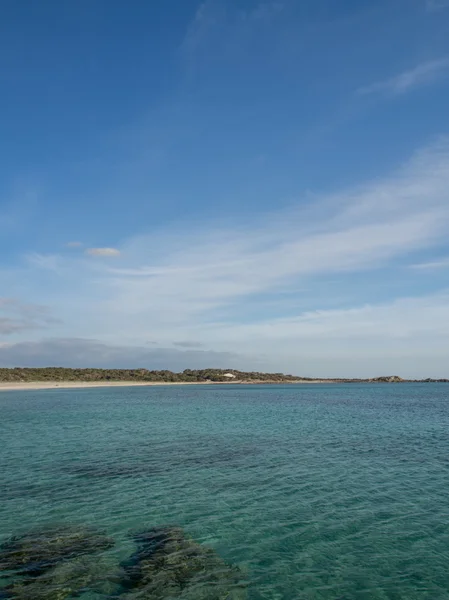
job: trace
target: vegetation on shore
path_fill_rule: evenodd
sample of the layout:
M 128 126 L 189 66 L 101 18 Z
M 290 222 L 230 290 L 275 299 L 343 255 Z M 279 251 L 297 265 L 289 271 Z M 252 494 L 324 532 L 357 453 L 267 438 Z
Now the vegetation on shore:
M 168 370 L 152 371 L 145 369 L 97 369 L 93 368 L 77 369 L 58 367 L 47 367 L 45 368 L 0 368 L 0 382 L 41 382 L 56 381 L 111 382 L 115 381 L 144 382 L 190 383 L 242 381 L 249 382 L 292 382 L 302 378 L 292 376 L 279 373 L 274 374 L 254 372 L 243 372 L 235 370 L 211 369 L 193 370 L 187 369 L 180 373 L 173 372 Z
M 82 369 L 58 367 L 34 368 L 0 368 L 0 383 L 55 382 L 113 382 L 202 383 L 210 382 L 217 383 L 284 383 L 307 382 L 350 383 L 364 382 L 369 383 L 399 383 L 407 381 L 398 376 L 386 376 L 367 379 L 359 379 L 337 378 L 328 379 L 301 377 L 280 373 L 244 372 L 233 369 L 207 369 L 195 370 L 187 369 L 182 372 L 178 373 L 167 370 L 127 369 L 104 369 L 90 368 Z M 418 380 L 424 382 L 449 382 L 448 379 L 429 379 Z

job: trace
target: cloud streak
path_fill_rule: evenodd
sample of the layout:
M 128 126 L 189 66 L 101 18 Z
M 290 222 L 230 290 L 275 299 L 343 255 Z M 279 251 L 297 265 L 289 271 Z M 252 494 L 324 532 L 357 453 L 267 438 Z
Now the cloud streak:
M 81 338 L 116 348 L 143 348 L 150 338 L 160 347 L 196 350 L 231 353 L 241 351 L 240 365 L 247 368 L 250 361 L 259 360 L 265 369 L 324 375 L 337 373 L 326 355 L 371 358 L 388 363 L 388 357 L 408 356 L 411 349 L 429 356 L 431 339 L 438 345 L 449 318 L 447 293 L 422 299 L 404 298 L 388 303 L 365 303 L 358 277 L 368 275 L 381 282 L 385 272 L 393 271 L 395 281 L 407 265 L 417 264 L 415 253 L 444 245 L 449 228 L 449 142 L 444 138 L 419 152 L 390 176 L 327 196 L 316 196 L 306 206 L 303 199 L 295 209 L 278 212 L 247 222 L 187 224 L 181 229 L 172 228 L 130 238 L 120 246 L 121 257 L 117 263 L 94 261 L 84 255 L 52 257 L 29 261 L 22 271 L 8 276 L 26 283 L 43 304 L 54 304 L 53 312 L 64 320 L 57 332 L 63 339 Z M 351 291 L 342 308 L 332 297 L 331 283 L 340 279 L 351 284 Z M 345 292 L 345 283 L 338 286 L 339 294 Z M 447 349 L 439 354 L 449 360 Z M 306 370 L 297 369 L 298 359 Z M 45 268 L 57 263 L 57 270 Z
M 432 11 L 437 11 L 442 10 L 446 8 L 449 8 L 449 0 L 427 0 L 426 3 L 427 10 Z
M 394 96 L 398 96 L 412 91 L 417 88 L 432 84 L 448 76 L 449 70 L 449 57 L 443 57 L 438 59 L 422 63 L 410 70 L 403 72 L 384 81 L 378 82 L 359 89 L 358 94 L 363 95 L 382 94 Z
M 52 366 L 88 368 L 147 368 L 151 370 L 157 370 L 166 369 L 168 364 L 173 369 L 179 371 L 189 368 L 207 368 L 213 366 L 228 368 L 238 364 L 240 357 L 235 353 L 194 350 L 183 351 L 169 348 L 160 348 L 150 349 L 143 347 L 109 345 L 92 339 L 68 338 L 70 339 L 48 339 L 35 342 L 22 342 L 0 345 L 0 365 L 11 367 L 17 366 L 34 367 L 45 367 Z
M 442 142 L 416 156 L 392 177 L 328 198 L 319 199 L 309 208 L 276 215 L 252 226 L 179 233 L 173 238 L 164 235 L 136 238 L 125 245 L 126 256 L 133 257 L 132 264 L 123 264 L 120 269 L 108 268 L 104 275 L 110 298 L 108 309 L 119 312 L 125 306 L 134 314 L 161 323 L 185 323 L 190 319 L 206 320 L 224 307 L 232 308 L 235 302 L 249 301 L 261 294 L 289 289 L 291 285 L 303 285 L 311 280 L 334 274 L 380 268 L 395 259 L 422 248 L 432 246 L 447 233 L 449 218 L 447 191 L 449 183 L 449 152 L 446 143 Z
M 431 270 L 449 268 L 449 258 L 444 258 L 444 259 L 433 261 L 411 265 L 411 268 L 421 270 Z
M 51 317 L 48 308 L 43 306 L 23 303 L 16 298 L 0 297 L 0 336 L 13 336 L 11 335 L 33 330 L 46 328 L 55 324 L 55 319 Z
M 172 345 L 182 348 L 199 348 L 203 346 L 203 344 L 199 342 L 191 341 L 176 341 L 172 343 L 174 344 Z
M 85 252 L 86 254 L 90 256 L 101 257 L 116 257 L 121 255 L 119 254 L 121 254 L 119 250 L 115 248 L 103 247 L 105 248 L 88 248 Z
M 276 0 L 261 2 L 251 8 L 234 10 L 225 2 L 218 0 L 205 0 L 198 7 L 189 24 L 180 48 L 183 59 L 187 61 L 187 68 L 191 70 L 208 60 L 211 55 L 216 58 L 229 56 L 230 50 L 235 54 L 246 53 L 249 41 L 267 26 L 272 25 L 277 16 L 281 14 L 287 4 Z

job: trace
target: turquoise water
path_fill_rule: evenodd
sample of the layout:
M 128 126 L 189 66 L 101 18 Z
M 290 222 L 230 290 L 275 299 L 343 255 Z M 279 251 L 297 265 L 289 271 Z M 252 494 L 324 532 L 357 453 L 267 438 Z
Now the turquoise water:
M 0 543 L 9 537 L 49 523 L 95 524 L 117 539 L 113 559 L 122 560 L 133 551 L 129 531 L 167 524 L 181 526 L 190 537 L 215 550 L 225 560 L 240 566 L 247 580 L 249 599 L 325 600 L 380 599 L 404 600 L 449 598 L 449 386 L 444 384 L 233 386 L 197 386 L 1 392 L 0 397 Z

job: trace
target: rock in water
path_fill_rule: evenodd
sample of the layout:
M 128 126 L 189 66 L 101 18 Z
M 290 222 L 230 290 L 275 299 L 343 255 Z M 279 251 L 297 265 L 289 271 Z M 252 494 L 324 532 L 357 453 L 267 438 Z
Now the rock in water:
M 72 558 L 105 550 L 112 547 L 114 543 L 111 538 L 92 528 L 62 526 L 64 527 L 52 527 L 35 531 L 19 536 L 13 537 L 0 548 L 0 570 L 14 570 L 29 575 L 40 575 L 61 562 Z
M 8 597 L 14 600 L 62 600 L 79 596 L 84 591 L 89 590 L 108 596 L 118 591 L 119 572 L 116 566 L 102 559 L 84 556 L 63 562 L 38 577 L 24 578 L 7 587 Z
M 175 598 L 182 598 L 186 600 L 242 600 L 247 597 L 245 587 L 242 581 L 242 574 L 238 568 L 227 564 L 211 549 L 206 548 L 185 536 L 183 530 L 177 527 L 164 527 L 149 530 L 134 536 L 139 548 L 125 568 L 127 576 L 126 586 L 129 590 L 125 595 L 125 600 L 161 600 Z

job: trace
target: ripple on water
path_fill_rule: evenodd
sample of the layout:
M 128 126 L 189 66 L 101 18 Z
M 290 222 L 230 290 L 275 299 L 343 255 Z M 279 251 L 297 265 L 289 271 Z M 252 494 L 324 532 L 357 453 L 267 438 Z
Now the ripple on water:
M 0 500 L 5 511 L 0 515 L 0 543 L 55 522 L 103 529 L 115 542 L 114 548 L 52 564 L 36 587 L 24 591 L 38 599 L 43 587 L 54 591 L 62 580 L 71 581 L 69 589 L 82 585 L 91 591 L 76 591 L 86 600 L 105 599 L 117 593 L 140 596 L 122 582 L 128 559 L 140 550 L 129 537 L 129 530 L 139 530 L 148 522 L 151 530 L 167 523 L 180 524 L 187 547 L 195 547 L 203 561 L 203 548 L 214 550 L 212 564 L 237 565 L 249 583 L 248 588 L 233 590 L 247 594 L 249 599 L 326 600 L 447 600 L 449 596 L 447 496 L 449 491 L 449 419 L 448 386 L 428 385 L 388 386 L 315 386 L 147 388 L 11 392 L 0 397 L 2 436 Z M 200 582 L 181 592 L 197 598 L 208 591 Z M 100 582 L 87 564 L 112 574 Z M 18 591 L 26 572 L 13 576 Z M 159 556 L 165 566 L 168 556 Z M 160 578 L 168 577 L 168 567 Z M 11 571 L 6 586 L 11 586 Z

